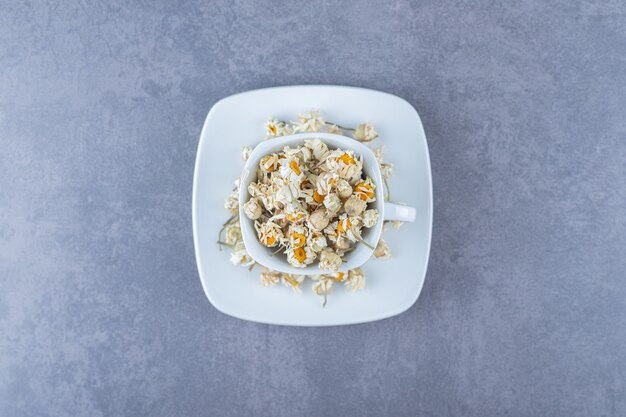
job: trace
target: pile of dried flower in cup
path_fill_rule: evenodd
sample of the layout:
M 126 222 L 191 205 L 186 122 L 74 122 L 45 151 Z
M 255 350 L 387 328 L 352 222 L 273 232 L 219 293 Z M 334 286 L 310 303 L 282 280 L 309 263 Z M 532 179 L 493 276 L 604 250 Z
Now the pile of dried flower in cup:
M 378 220 L 378 210 L 368 208 L 367 204 L 375 201 L 375 184 L 362 174 L 362 159 L 351 151 L 339 149 L 331 150 L 320 140 L 311 140 L 297 148 L 286 148 L 281 152 L 265 156 L 260 163 L 257 182 L 250 184 L 249 191 L 252 197 L 243 205 L 246 216 L 253 220 L 261 243 L 268 247 L 276 247 L 286 253 L 289 263 L 295 266 L 307 266 L 318 258 L 320 269 L 330 271 L 319 275 L 297 275 L 282 273 L 264 268 L 259 276 L 263 286 L 272 287 L 279 282 L 299 293 L 306 278 L 311 278 L 313 293 L 324 298 L 324 307 L 335 283 L 342 282 L 351 293 L 364 288 L 366 280 L 361 267 L 344 272 L 336 272 L 341 264 L 343 255 L 354 248 L 358 242 L 364 243 L 361 238 L 361 228 L 374 226 Z M 324 129 L 329 133 L 342 134 L 349 130 L 355 140 L 368 143 L 379 136 L 370 122 L 349 128 L 324 121 L 317 110 L 300 116 L 298 121 L 290 123 L 269 118 L 265 126 L 268 139 L 300 132 L 320 132 Z M 239 179 L 232 194 L 226 199 L 225 207 L 232 215 L 221 230 L 218 245 L 230 247 L 232 263 L 253 269 L 255 262 L 247 253 L 242 239 L 238 211 Z M 379 163 L 387 191 L 385 199 L 389 199 L 387 180 L 392 174 L 393 166 L 382 161 L 383 148 L 373 149 Z M 391 257 L 390 249 L 381 237 L 374 251 L 374 257 L 383 259 Z M 243 150 L 243 160 L 248 158 L 252 148 L 246 146 Z M 402 222 L 392 222 L 394 229 L 401 227 Z
M 257 172 L 257 181 L 250 184 L 248 190 L 251 197 L 243 206 L 245 215 L 253 221 L 260 243 L 269 248 L 277 247 L 276 253 L 281 252 L 286 254 L 288 263 L 295 267 L 304 267 L 318 260 L 319 269 L 336 273 L 343 262 L 343 255 L 353 250 L 357 241 L 368 246 L 361 236 L 362 228 L 371 228 L 378 222 L 379 214 L 375 208 L 368 209 L 368 204 L 376 201 L 374 182 L 362 173 L 363 159 L 350 150 L 330 149 L 318 139 L 304 141 L 304 145 L 293 148 L 287 146 L 280 152 L 270 154 L 261 158 Z

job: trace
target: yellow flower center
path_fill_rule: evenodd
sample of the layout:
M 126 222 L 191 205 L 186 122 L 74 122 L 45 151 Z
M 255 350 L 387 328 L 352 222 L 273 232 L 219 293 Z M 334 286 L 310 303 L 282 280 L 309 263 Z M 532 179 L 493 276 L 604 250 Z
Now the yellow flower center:
M 272 135 L 276 135 L 277 131 L 277 127 L 275 125 L 271 124 L 269 126 L 268 124 L 268 129 L 271 133 Z
M 294 222 L 300 220 L 305 217 L 305 214 L 301 212 L 296 212 L 298 213 L 293 213 L 287 214 L 286 219 L 292 222 Z
M 337 158 L 338 160 L 343 162 L 347 165 L 355 165 L 356 163 L 355 159 L 353 157 L 346 153 L 343 154 L 343 155 Z
M 301 264 L 302 263 L 306 260 L 306 250 L 301 247 L 299 247 L 294 249 L 294 258 L 298 260 Z
M 306 241 L 306 237 L 302 234 L 294 232 L 291 236 L 291 240 L 294 247 L 300 248 L 305 245 Z
M 301 172 L 299 167 L 297 163 L 297 162 L 292 160 L 289 165 L 293 171 L 297 175 L 301 175 Z
M 333 277 L 334 280 L 338 281 L 342 281 L 344 279 L 345 273 L 343 272 L 339 272 L 336 277 Z
M 340 222 L 339 223 L 337 228 L 338 234 L 346 232 L 351 226 L 351 222 L 349 218 L 347 218 Z
M 262 241 L 262 243 L 266 246 L 270 247 L 274 245 L 276 242 L 276 238 L 273 236 L 268 236 L 266 235 Z
M 325 195 L 319 194 L 315 189 L 313 193 L 313 198 L 317 203 L 321 203 L 324 201 Z
M 363 182 L 359 182 L 355 187 L 355 194 L 357 194 L 361 200 L 366 201 L 366 200 L 374 198 L 374 191 L 372 185 Z

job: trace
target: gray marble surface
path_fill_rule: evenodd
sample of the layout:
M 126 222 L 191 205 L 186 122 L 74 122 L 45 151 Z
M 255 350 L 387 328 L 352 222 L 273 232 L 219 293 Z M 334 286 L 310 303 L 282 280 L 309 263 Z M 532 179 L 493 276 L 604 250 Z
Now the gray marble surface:
M 0 416 L 417 416 L 625 416 L 626 404 L 626 5 L 621 1 L 348 2 L 90 2 L 0 2 Z M 407 313 L 375 323 L 337 328 L 287 328 L 243 322 L 215 311 L 203 294 L 195 265 L 191 225 L 191 188 L 196 145 L 207 110 L 222 97 L 254 88 L 304 83 L 341 84 L 380 89 L 408 99 L 421 113 L 431 151 L 435 197 L 434 233 L 430 266 L 421 297 Z

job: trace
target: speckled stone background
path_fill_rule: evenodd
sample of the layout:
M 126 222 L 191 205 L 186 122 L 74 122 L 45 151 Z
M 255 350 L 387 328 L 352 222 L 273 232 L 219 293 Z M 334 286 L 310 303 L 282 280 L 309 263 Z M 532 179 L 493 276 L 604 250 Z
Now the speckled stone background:
M 623 1 L 531 1 L 313 2 L 90 2 L 3 2 L 0 6 L 0 416 L 590 416 L 625 416 L 626 407 L 626 6 Z M 207 111 L 219 98 L 251 88 L 304 83 L 345 84 L 384 90 L 408 99 L 421 114 L 431 150 L 435 197 L 434 233 L 430 266 L 421 297 L 408 313 L 372 324 L 333 328 L 287 328 L 238 321 L 216 311 L 204 296 L 196 270 L 191 230 L 191 188 L 197 140 Z

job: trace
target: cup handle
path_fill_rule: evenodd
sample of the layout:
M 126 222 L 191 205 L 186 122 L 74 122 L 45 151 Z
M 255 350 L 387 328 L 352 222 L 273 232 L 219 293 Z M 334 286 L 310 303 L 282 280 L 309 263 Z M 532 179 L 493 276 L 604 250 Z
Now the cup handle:
M 384 204 L 384 220 L 391 221 L 414 222 L 416 217 L 416 209 L 412 207 L 394 203 L 386 202 Z

